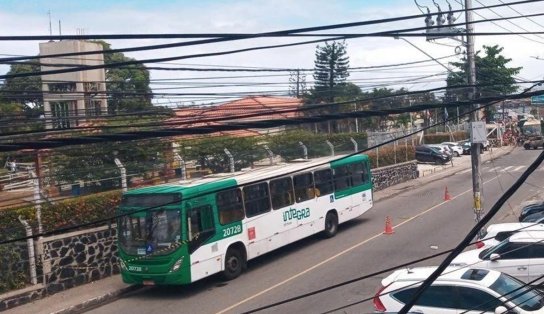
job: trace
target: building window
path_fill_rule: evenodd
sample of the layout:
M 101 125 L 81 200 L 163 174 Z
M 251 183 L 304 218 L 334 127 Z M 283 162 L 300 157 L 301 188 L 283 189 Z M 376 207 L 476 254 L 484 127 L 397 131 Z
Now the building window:
M 53 128 L 58 129 L 70 128 L 70 103 L 65 101 L 66 102 L 51 102 L 51 111 L 52 121 L 51 121 Z
M 76 84 L 74 83 L 49 83 L 48 86 L 49 92 L 54 93 L 66 93 L 75 92 L 76 90 Z

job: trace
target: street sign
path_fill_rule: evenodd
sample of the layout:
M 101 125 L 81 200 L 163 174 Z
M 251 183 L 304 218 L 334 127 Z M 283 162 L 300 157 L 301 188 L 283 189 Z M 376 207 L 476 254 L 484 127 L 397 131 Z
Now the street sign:
M 531 104 L 534 105 L 544 105 L 544 95 L 539 95 L 537 96 L 532 96 L 531 99 Z
M 475 122 L 471 122 L 471 142 L 474 143 L 484 143 L 487 141 L 485 121 L 477 121 Z

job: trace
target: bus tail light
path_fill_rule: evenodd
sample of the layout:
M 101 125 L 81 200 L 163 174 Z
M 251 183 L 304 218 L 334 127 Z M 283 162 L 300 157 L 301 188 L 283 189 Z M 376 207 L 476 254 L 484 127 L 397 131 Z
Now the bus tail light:
M 181 266 L 183 262 L 184 257 L 183 256 L 175 262 L 171 269 L 171 272 L 175 272 L 175 271 L 179 270 L 179 269 Z
M 380 296 L 381 294 L 389 285 L 385 286 L 384 286 L 380 289 L 378 291 L 375 295 L 373 299 L 373 303 L 376 310 L 376 311 L 381 312 L 385 312 L 386 310 L 385 306 L 383 304 L 380 299 Z

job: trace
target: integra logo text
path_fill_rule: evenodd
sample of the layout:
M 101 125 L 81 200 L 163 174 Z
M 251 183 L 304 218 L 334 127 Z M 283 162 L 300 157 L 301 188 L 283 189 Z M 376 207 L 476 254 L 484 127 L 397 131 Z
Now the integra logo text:
M 307 218 L 310 216 L 310 212 L 309 208 L 305 208 L 299 210 L 292 208 L 283 213 L 283 220 L 286 221 L 294 219 L 298 219 L 298 220 L 302 219 Z

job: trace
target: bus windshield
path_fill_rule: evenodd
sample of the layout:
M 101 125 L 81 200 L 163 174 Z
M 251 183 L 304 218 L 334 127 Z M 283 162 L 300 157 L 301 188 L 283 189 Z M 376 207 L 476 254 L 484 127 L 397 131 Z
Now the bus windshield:
M 145 255 L 149 254 L 158 255 L 163 255 L 169 253 L 176 247 L 175 244 L 181 239 L 181 219 L 179 210 L 167 210 L 161 209 L 146 212 L 138 215 L 130 215 L 124 216 L 119 219 L 119 242 L 121 247 L 127 254 L 136 255 Z

